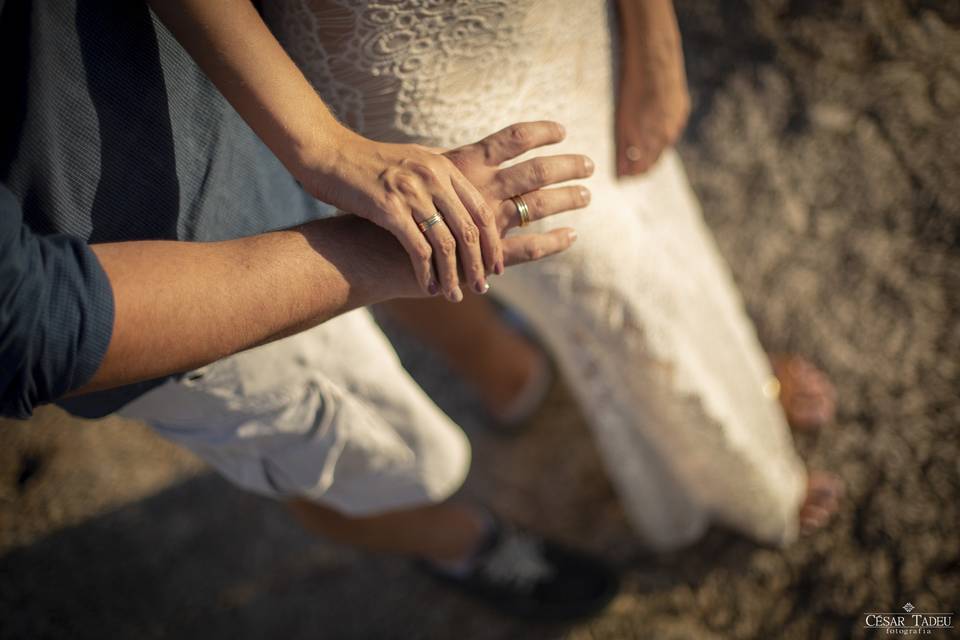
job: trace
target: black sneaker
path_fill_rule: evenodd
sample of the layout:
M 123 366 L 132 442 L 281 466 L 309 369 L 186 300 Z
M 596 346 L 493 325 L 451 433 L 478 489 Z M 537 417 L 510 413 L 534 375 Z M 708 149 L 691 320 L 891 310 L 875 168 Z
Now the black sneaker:
M 620 582 L 615 572 L 598 559 L 541 538 L 533 534 L 496 523 L 484 544 L 463 572 L 449 571 L 427 562 L 419 563 L 423 569 L 438 579 L 486 602 L 504 613 L 523 618 L 544 621 L 562 621 L 591 616 L 604 608 L 618 592 Z

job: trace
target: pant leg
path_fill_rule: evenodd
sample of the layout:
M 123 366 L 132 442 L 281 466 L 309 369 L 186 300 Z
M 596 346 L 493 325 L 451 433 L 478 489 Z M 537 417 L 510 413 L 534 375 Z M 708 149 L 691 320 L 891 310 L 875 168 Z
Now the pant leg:
M 270 497 L 305 497 L 349 515 L 368 515 L 440 502 L 459 489 L 469 469 L 470 447 L 465 435 L 430 400 L 403 369 L 393 349 L 366 310 L 353 311 L 305 332 L 220 360 L 152 390 L 123 409 L 122 415 L 145 420 L 160 435 L 188 447 L 238 486 Z

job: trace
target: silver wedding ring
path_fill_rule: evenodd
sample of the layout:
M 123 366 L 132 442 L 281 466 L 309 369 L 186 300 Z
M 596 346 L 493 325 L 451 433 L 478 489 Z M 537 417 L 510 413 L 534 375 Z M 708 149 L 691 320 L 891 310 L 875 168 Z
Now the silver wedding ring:
M 516 206 L 520 221 L 519 226 L 526 226 L 530 222 L 528 206 L 520 195 L 516 195 L 511 198 L 511 200 Z
M 425 220 L 418 222 L 417 224 L 420 230 L 425 233 L 428 229 L 440 222 L 444 220 L 442 216 L 438 211 L 437 213 Z

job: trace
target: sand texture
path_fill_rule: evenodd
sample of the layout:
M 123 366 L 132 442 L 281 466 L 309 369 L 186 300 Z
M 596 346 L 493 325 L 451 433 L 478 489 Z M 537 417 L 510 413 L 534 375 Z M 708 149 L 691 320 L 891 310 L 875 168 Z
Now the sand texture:
M 29 423 L 0 422 L 0 638 L 532 638 L 864 638 L 863 612 L 894 610 L 909 601 L 922 611 L 960 610 L 960 248 L 960 3 L 953 0 L 792 1 L 678 2 L 695 109 L 680 149 L 692 181 L 768 349 L 804 352 L 830 373 L 839 391 L 839 420 L 832 430 L 797 442 L 810 467 L 834 470 L 846 480 L 848 493 L 838 518 L 825 530 L 784 551 L 761 548 L 730 532 L 715 530 L 691 550 L 665 556 L 650 555 L 631 536 L 588 433 L 566 389 L 559 383 L 527 433 L 507 439 L 485 431 L 476 400 L 438 361 L 398 334 L 400 354 L 428 391 L 467 430 L 474 444 L 476 461 L 464 493 L 487 501 L 504 515 L 610 557 L 624 572 L 624 592 L 600 619 L 569 626 L 531 626 L 504 619 L 435 585 L 402 560 L 362 554 L 313 539 L 299 530 L 276 503 L 236 491 L 188 454 L 158 439 L 141 425 L 114 419 L 86 423 L 45 408 Z

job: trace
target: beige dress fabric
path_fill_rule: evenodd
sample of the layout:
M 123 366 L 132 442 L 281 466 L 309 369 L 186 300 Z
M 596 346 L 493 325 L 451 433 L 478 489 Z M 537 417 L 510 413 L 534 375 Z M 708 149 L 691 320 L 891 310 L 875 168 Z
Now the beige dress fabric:
M 587 416 L 610 475 L 636 531 L 654 548 L 677 548 L 698 538 L 712 520 L 723 523 L 767 543 L 786 544 L 797 535 L 797 512 L 805 492 L 806 477 L 778 402 L 763 393 L 772 373 L 730 275 L 706 227 L 677 155 L 671 151 L 644 177 L 619 182 L 614 176 L 613 119 L 615 28 L 611 7 L 598 0 L 401 0 L 382 2 L 355 0 L 275 0 L 265 5 L 267 21 L 320 94 L 342 120 L 371 139 L 451 147 L 476 140 L 513 122 L 553 118 L 567 126 L 568 140 L 549 151 L 587 153 L 596 163 L 590 208 L 535 223 L 541 227 L 574 226 L 580 238 L 571 250 L 541 262 L 514 268 L 492 282 L 492 292 L 525 316 L 548 344 Z

